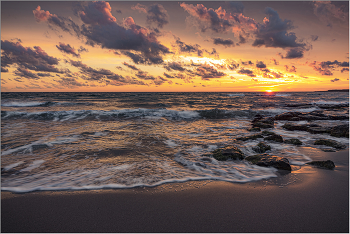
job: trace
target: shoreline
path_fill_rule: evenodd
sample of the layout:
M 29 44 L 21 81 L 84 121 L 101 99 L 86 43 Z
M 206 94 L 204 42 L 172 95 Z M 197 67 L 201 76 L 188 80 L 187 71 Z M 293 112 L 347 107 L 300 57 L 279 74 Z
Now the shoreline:
M 313 160 L 332 160 L 336 165 L 335 171 L 317 168 L 307 165 L 293 168 L 293 172 L 288 174 L 282 174 L 275 178 L 242 184 L 218 181 L 193 181 L 181 183 L 167 184 L 154 187 L 127 189 L 90 190 L 74 191 L 41 191 L 22 194 L 1 191 L 1 232 L 8 232 L 349 232 L 349 149 L 336 152 L 324 152 L 319 150 L 302 149 L 313 155 Z

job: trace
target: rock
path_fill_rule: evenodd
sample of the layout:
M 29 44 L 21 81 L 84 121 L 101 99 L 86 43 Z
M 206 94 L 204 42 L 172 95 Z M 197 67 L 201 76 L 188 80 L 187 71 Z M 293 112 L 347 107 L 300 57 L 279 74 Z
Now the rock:
M 262 138 L 264 137 L 260 134 L 256 134 L 254 135 L 243 137 L 236 138 L 236 140 L 246 141 L 248 140 L 252 140 L 250 139 L 254 140 L 258 138 Z
M 273 132 L 272 132 L 264 130 L 261 134 L 264 136 L 266 136 L 277 135 Z
M 266 128 L 274 128 L 274 118 L 270 117 L 262 118 L 261 119 L 259 115 L 258 119 L 257 116 L 252 122 L 253 127 Z
M 315 134 L 330 133 L 330 129 L 325 127 L 310 127 L 306 130 L 310 133 Z
M 254 164 L 259 166 L 270 167 L 275 167 L 273 168 L 284 170 L 291 171 L 291 167 L 287 158 L 277 157 L 279 156 L 273 156 L 266 154 L 261 154 L 259 155 L 249 156 L 244 159 Z
M 325 152 L 335 152 L 337 151 L 333 148 L 322 148 L 321 150 Z
M 289 144 L 298 145 L 302 145 L 302 143 L 299 139 L 294 138 L 285 140 L 284 139 L 284 143 Z
M 325 161 L 314 161 L 306 163 L 307 164 L 319 167 L 320 168 L 322 168 L 331 169 L 331 170 L 335 168 L 335 165 L 333 161 L 329 160 Z
M 282 143 L 283 142 L 283 138 L 279 135 L 274 134 L 274 135 L 269 136 L 264 138 L 264 140 L 268 140 Z
M 349 138 L 349 124 L 345 124 L 343 125 L 339 125 L 332 128 L 331 127 L 330 134 L 331 136 L 338 137 L 345 137 Z
M 283 128 L 290 131 L 296 131 L 294 130 L 301 131 L 307 131 L 308 127 L 307 125 L 299 125 L 288 123 L 285 124 L 281 127 Z
M 341 104 L 318 104 L 318 107 L 324 109 L 340 109 L 349 107 L 349 104 L 343 104 L 339 103 Z
M 285 112 L 287 113 L 283 113 L 274 117 L 275 120 L 289 120 L 293 119 L 293 121 L 298 121 L 303 120 L 299 117 L 302 113 L 300 112 Z
M 268 150 L 271 150 L 271 146 L 266 144 L 267 143 L 261 142 L 257 145 L 258 146 L 253 147 L 253 150 L 258 153 L 264 153 Z
M 349 115 L 330 115 L 327 117 L 331 120 L 348 120 L 349 119 Z
M 345 149 L 346 147 L 346 146 L 336 141 L 327 139 L 319 139 L 314 142 L 314 145 L 324 145 L 332 147 L 338 149 Z
M 319 120 L 342 120 L 347 119 L 350 117 L 347 115 L 326 115 L 322 113 L 324 111 L 314 111 L 309 113 L 293 112 L 289 112 L 283 113 L 274 117 L 275 120 L 280 120 L 297 121 L 308 120 L 306 121 Z
M 241 160 L 245 158 L 245 157 L 241 150 L 239 149 L 235 146 L 227 146 L 221 149 L 217 149 L 213 151 L 213 156 L 216 160 L 223 161 L 230 159 L 234 159 L 235 160 L 239 159 Z
M 303 103 L 297 104 L 298 103 L 294 104 L 287 104 L 284 106 L 289 107 L 309 107 L 313 105 L 308 103 Z
M 258 127 L 253 127 L 249 129 L 246 130 L 250 131 L 254 131 L 258 132 L 262 130 Z

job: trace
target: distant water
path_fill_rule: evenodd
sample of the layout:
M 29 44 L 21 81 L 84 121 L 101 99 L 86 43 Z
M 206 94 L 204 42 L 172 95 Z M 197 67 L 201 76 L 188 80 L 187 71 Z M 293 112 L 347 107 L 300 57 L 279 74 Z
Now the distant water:
M 256 114 L 272 116 L 291 111 L 308 112 L 323 110 L 325 114 L 348 115 L 348 108 L 333 111 L 322 109 L 322 105 L 348 105 L 349 93 L 311 92 L 309 93 L 277 93 L 273 94 L 257 93 L 1 93 L 1 166 L 2 170 L 1 185 L 3 191 L 27 192 L 38 190 L 69 190 L 115 188 L 130 188 L 138 186 L 153 186 L 165 183 L 210 179 L 234 182 L 248 182 L 277 176 L 275 169 L 255 166 L 242 161 L 218 161 L 208 155 L 211 151 L 229 144 L 236 144 L 246 156 L 256 154 L 252 149 L 260 139 L 243 142 L 234 142 L 235 138 L 255 134 L 246 130 L 251 127 L 251 121 Z M 348 138 L 336 138 L 326 135 L 297 131 L 286 131 L 281 127 L 286 121 L 275 121 L 275 129 L 269 129 L 285 139 L 298 137 L 307 147 L 320 147 L 313 145 L 314 140 L 321 137 L 339 141 L 349 146 Z M 270 154 L 286 157 L 293 165 L 302 165 L 313 159 L 300 153 L 297 146 L 270 142 L 272 149 Z M 331 126 L 350 122 L 349 121 L 314 121 L 314 123 Z

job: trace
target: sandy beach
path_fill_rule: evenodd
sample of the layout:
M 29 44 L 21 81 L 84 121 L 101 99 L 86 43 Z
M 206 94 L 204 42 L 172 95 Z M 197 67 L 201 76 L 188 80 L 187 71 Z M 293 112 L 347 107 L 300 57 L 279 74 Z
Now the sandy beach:
M 123 190 L 75 191 L 37 192 L 17 194 L 2 191 L 1 204 L 1 232 L 8 232 L 333 232 L 349 232 L 349 174 L 348 167 L 349 150 L 327 153 L 318 150 L 304 149 L 316 160 L 331 159 L 337 164 L 335 170 L 320 169 L 309 166 L 293 167 L 293 172 L 272 179 L 242 184 L 213 181 L 188 182 L 175 184 L 168 184 L 152 188 L 139 188 Z

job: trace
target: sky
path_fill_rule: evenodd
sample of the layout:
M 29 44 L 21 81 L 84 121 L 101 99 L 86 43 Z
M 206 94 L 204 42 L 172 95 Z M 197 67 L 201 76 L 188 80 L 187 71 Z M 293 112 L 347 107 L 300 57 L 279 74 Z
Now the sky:
M 64 1 L 25 1 L 21 2 L 9 1 L 1 1 L 1 92 L 20 92 L 263 92 L 267 91 L 284 92 L 323 91 L 333 89 L 349 89 L 349 1 L 332 2 L 328 1 L 241 1 L 226 2 L 216 1 L 140 1 L 80 2 Z

